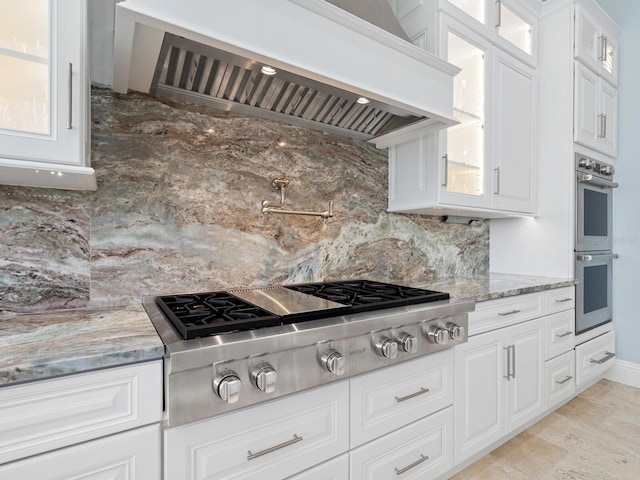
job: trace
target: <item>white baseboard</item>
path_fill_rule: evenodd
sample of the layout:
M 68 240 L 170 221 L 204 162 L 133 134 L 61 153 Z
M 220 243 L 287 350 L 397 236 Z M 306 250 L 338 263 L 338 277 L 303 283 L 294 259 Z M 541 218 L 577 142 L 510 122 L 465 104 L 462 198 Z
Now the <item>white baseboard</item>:
M 636 388 L 640 388 L 640 364 L 619 360 L 617 360 L 615 364 L 605 376 L 605 378 L 614 381 L 635 387 Z

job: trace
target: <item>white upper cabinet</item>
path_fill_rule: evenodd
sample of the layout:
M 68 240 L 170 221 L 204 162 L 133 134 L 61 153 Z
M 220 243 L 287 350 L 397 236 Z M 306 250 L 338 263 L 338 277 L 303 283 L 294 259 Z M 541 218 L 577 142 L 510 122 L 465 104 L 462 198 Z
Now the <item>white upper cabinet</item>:
M 459 124 L 439 133 L 389 147 L 389 211 L 438 215 L 458 215 L 487 218 L 535 214 L 536 196 L 534 161 L 536 153 L 537 87 L 535 70 L 505 49 L 499 47 L 467 22 L 463 22 L 447 13 L 452 7 L 450 2 L 441 2 L 443 11 L 437 11 L 412 0 L 413 9 L 405 3 L 396 5 L 400 22 L 415 45 L 423 45 L 462 70 L 454 77 L 453 112 Z M 482 3 L 456 0 L 456 7 L 474 5 L 473 12 L 480 15 Z
M 58 188 L 96 190 L 94 170 L 89 168 L 88 109 L 89 83 L 87 73 L 87 6 L 85 0 L 3 0 L 0 10 L 0 130 L 0 183 Z
M 574 109 L 574 141 L 612 157 L 617 157 L 617 114 L 618 108 L 617 89 L 592 71 L 584 66 L 579 61 L 575 63 Z
M 536 44 L 536 17 L 526 3 L 516 0 L 438 0 L 440 9 L 468 26 L 483 35 L 492 42 L 528 64 L 535 66 L 537 57 Z
M 620 33 L 618 27 L 600 10 L 595 7 L 589 10 L 582 5 L 576 5 L 575 14 L 575 34 L 574 51 L 575 57 L 599 75 L 615 86 L 618 82 L 618 40 Z

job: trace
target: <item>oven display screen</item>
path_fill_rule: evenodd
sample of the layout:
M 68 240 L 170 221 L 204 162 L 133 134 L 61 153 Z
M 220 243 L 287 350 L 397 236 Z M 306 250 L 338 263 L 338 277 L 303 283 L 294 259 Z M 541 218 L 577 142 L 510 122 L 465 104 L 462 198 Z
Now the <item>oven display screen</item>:
M 608 265 L 600 265 L 596 266 L 584 267 L 584 281 L 583 285 L 584 293 L 584 314 L 601 309 L 607 308 L 608 269 Z
M 585 188 L 584 191 L 584 230 L 583 234 L 586 236 L 608 237 L 608 194 Z

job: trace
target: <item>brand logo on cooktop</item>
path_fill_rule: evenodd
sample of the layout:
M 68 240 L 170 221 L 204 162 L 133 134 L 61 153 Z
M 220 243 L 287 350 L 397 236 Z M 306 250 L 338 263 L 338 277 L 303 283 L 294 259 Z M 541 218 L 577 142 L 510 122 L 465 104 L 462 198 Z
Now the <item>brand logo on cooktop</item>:
M 353 356 L 361 354 L 365 352 L 366 352 L 367 348 L 365 347 L 357 349 L 350 351 L 350 355 Z

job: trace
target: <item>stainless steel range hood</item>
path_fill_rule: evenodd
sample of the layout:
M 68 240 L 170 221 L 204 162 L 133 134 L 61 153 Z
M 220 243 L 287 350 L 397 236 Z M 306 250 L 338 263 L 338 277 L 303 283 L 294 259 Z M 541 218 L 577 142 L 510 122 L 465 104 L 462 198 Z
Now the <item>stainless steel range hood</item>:
M 377 6 L 369 10 L 368 22 L 353 14 L 364 15 L 362 4 L 350 9 L 351 0 L 262 0 L 209 1 L 205 0 L 126 0 L 117 4 L 113 89 L 124 94 L 130 89 L 166 96 L 337 133 L 373 142 L 381 148 L 457 123 L 452 115 L 452 87 L 457 68 L 421 50 L 398 36 L 401 32 L 393 21 L 384 18 L 386 0 L 368 0 Z M 263 73 L 266 66 L 277 70 L 275 76 Z

